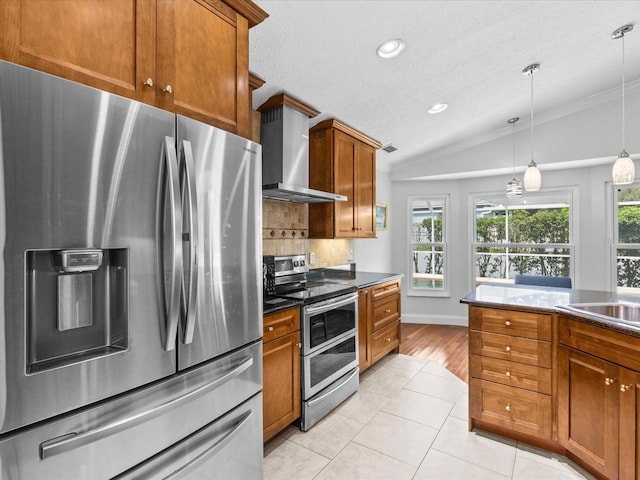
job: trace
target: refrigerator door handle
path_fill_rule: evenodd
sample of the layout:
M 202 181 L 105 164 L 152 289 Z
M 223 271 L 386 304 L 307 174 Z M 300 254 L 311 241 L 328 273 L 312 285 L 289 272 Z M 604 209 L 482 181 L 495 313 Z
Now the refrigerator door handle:
M 186 212 L 188 230 L 183 236 L 183 242 L 188 241 L 189 253 L 188 261 L 190 266 L 186 269 L 189 273 L 188 288 L 183 278 L 182 290 L 183 294 L 183 314 L 184 322 L 181 341 L 185 344 L 192 344 L 195 326 L 198 279 L 197 261 L 198 221 L 197 191 L 196 187 L 194 163 L 191 142 L 183 140 L 181 151 L 182 155 L 180 175 L 181 179 L 183 209 L 186 207 Z
M 178 408 L 180 404 L 200 396 L 218 387 L 232 378 L 242 373 L 253 365 L 253 357 L 249 356 L 241 359 L 227 370 L 223 375 L 212 381 L 207 378 L 202 382 L 197 384 L 185 394 L 167 401 L 155 407 L 115 421 L 104 426 L 89 430 L 81 433 L 73 432 L 40 443 L 40 456 L 42 460 L 95 442 L 101 439 L 134 427 L 161 415 L 167 410 Z
M 169 290 L 165 292 L 166 326 L 163 347 L 165 351 L 174 350 L 180 311 L 181 278 L 183 266 L 181 245 L 182 223 L 181 219 L 179 173 L 175 148 L 175 139 L 165 136 L 163 142 L 162 157 L 165 167 L 168 199 L 169 203 L 170 232 L 171 265 Z M 164 175 L 160 182 L 165 182 Z M 164 186 L 160 185 L 161 191 Z
M 253 414 L 252 410 L 249 410 L 236 420 L 236 422 L 217 439 L 214 444 L 209 447 L 196 457 L 186 464 L 163 479 L 164 480 L 175 480 L 187 477 L 192 470 L 196 468 L 210 457 L 227 445 L 246 423 Z

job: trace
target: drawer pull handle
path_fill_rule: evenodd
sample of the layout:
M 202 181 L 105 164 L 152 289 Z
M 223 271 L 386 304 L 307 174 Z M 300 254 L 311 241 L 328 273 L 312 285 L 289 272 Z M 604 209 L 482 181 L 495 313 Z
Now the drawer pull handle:
M 629 385 L 621 384 L 620 389 L 621 392 L 626 392 L 630 390 L 631 386 L 632 385 Z
M 274 328 L 273 326 L 269 326 L 268 328 L 267 326 L 267 331 L 271 332 L 272 330 L 273 332 Z
M 511 407 L 510 403 L 507 403 L 506 407 L 505 408 L 506 411 L 511 411 Z
M 391 310 L 390 309 L 386 309 L 385 312 L 385 313 L 389 314 L 387 313 L 391 313 Z
M 505 322 L 505 326 L 510 326 L 511 324 L 512 323 L 508 320 L 506 321 Z
M 506 346 L 505 348 L 506 352 L 510 352 L 511 351 L 511 347 L 510 346 Z
M 608 386 L 614 384 L 616 380 L 615 378 L 611 378 L 607 377 L 606 376 L 604 384 Z
M 508 377 L 512 376 L 511 375 L 511 372 L 509 371 L 508 371 L 504 374 Z

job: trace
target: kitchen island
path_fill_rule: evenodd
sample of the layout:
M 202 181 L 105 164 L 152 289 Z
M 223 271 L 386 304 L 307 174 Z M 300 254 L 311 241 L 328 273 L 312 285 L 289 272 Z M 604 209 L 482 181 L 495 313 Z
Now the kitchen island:
M 637 434 L 640 430 L 640 325 L 633 322 L 633 313 L 640 310 L 640 298 L 608 292 L 544 287 L 492 285 L 481 286 L 460 301 L 469 305 L 469 429 L 479 428 L 565 454 L 597 476 L 603 478 L 635 478 L 640 471 Z M 619 314 L 623 318 L 614 318 L 602 313 Z M 611 305 L 625 305 L 624 309 L 612 309 Z

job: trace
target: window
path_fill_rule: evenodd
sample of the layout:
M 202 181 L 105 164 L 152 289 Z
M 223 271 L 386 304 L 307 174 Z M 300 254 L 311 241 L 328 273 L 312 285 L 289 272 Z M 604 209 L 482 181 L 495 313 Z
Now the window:
M 448 196 L 440 196 L 431 196 L 409 197 L 409 263 L 409 275 L 410 280 L 407 295 L 448 296 L 447 275 L 447 215 Z
M 614 226 L 613 245 L 616 286 L 620 292 L 640 294 L 640 186 L 636 184 L 623 187 L 614 186 L 613 190 L 614 198 Z
M 529 193 L 519 199 L 508 199 L 503 194 L 475 196 L 473 200 L 474 210 L 474 233 L 473 254 L 475 285 L 488 281 L 495 282 L 513 283 L 514 274 L 527 274 L 557 276 L 572 276 L 572 261 L 574 248 L 572 243 L 571 192 L 547 192 L 545 193 Z

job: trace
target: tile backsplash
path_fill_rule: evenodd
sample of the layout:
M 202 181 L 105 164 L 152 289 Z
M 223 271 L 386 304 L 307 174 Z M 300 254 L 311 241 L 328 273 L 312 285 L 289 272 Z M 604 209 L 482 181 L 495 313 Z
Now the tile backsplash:
M 346 264 L 353 260 L 349 255 L 353 250 L 353 240 L 321 240 L 308 238 L 308 205 L 304 204 L 274 200 L 264 198 L 262 202 L 262 223 L 263 255 L 283 255 L 305 253 L 309 260 L 309 253 L 313 252 L 316 260 L 309 268 L 316 268 Z

